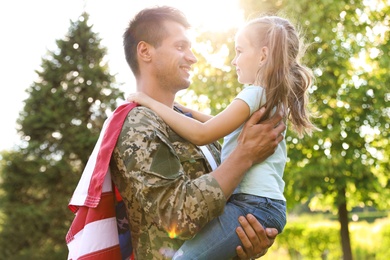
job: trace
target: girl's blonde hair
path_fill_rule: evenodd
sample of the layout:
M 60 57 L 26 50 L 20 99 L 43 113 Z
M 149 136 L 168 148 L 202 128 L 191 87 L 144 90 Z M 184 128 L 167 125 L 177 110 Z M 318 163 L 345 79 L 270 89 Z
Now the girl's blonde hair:
M 310 120 L 310 114 L 307 107 L 308 101 L 308 88 L 313 84 L 314 78 L 312 71 L 308 68 L 300 64 L 300 60 L 306 50 L 303 41 L 295 27 L 286 19 L 276 16 L 263 16 L 249 21 L 244 28 L 253 46 L 257 48 L 267 47 L 268 51 L 268 56 L 264 63 L 259 66 L 254 84 L 264 87 L 266 91 L 266 119 L 270 116 L 276 108 L 277 113 L 281 111 L 291 123 L 293 129 L 301 138 L 305 133 L 311 135 L 313 130 L 318 130 Z

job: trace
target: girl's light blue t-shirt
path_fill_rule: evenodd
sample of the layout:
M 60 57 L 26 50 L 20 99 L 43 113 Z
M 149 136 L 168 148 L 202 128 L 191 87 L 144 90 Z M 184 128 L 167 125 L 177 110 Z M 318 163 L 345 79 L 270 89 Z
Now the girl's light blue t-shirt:
M 269 157 L 263 162 L 252 166 L 245 175 L 238 187 L 236 189 L 234 193 L 242 193 L 255 195 L 270 198 L 272 199 L 285 200 L 283 193 L 285 184 L 283 180 L 283 174 L 287 158 L 286 143 L 284 138 L 279 144 L 274 154 Z M 261 107 L 266 101 L 264 88 L 257 86 L 247 86 L 237 95 L 235 99 L 239 99 L 247 103 L 250 109 L 250 116 Z M 237 145 L 237 139 L 244 125 L 243 123 L 241 126 L 224 138 L 221 155 L 221 160 L 224 161 L 234 149 Z

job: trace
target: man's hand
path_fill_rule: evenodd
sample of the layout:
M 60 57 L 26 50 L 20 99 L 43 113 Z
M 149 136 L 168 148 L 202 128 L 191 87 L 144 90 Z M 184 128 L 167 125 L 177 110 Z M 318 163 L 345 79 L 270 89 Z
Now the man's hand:
M 236 249 L 237 254 L 240 259 L 256 259 L 266 254 L 268 250 L 272 245 L 278 233 L 277 229 L 271 228 L 264 229 L 254 216 L 249 213 L 246 217 L 240 216 L 239 220 L 241 227 L 237 227 L 236 232 L 240 239 L 243 244 L 243 249 L 240 245 Z
M 258 123 L 264 114 L 266 108 L 261 108 L 260 110 L 256 111 L 246 123 L 238 139 L 237 143 L 237 147 L 252 160 L 253 164 L 262 162 L 268 157 L 274 153 L 279 142 L 283 140 L 284 136 L 281 134 L 285 131 L 286 127 L 282 120 L 282 114 L 275 114 L 270 118 L 258 124 Z

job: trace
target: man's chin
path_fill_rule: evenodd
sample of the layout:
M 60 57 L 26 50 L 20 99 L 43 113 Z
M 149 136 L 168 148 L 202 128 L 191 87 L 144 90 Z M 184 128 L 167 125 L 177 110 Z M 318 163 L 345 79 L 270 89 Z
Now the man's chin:
M 185 89 L 189 88 L 190 84 L 191 83 L 189 79 L 183 81 L 180 89 Z

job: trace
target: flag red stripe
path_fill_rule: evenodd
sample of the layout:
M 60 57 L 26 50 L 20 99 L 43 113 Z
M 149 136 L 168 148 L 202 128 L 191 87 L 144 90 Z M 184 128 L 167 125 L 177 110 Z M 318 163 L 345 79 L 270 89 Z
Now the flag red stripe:
M 116 216 L 114 206 L 114 195 L 113 192 L 103 193 L 99 204 L 96 208 L 80 207 L 71 225 L 69 233 L 69 239 L 67 236 L 67 240 L 70 239 L 80 231 L 84 228 L 84 226 L 92 222 L 97 221 L 103 219 L 114 217 Z
M 115 217 L 115 208 L 113 207 L 114 203 L 114 194 L 111 192 L 102 193 L 102 197 L 99 204 L 96 208 L 81 207 L 77 212 L 76 216 L 74 219 L 71 227 L 75 235 L 76 234 L 83 229 L 85 225 L 98 220 Z
M 85 167 L 89 181 L 82 181 L 81 189 L 76 188 L 74 195 L 77 193 L 77 203 L 72 203 L 72 199 L 68 206 L 73 212 L 77 212 L 66 237 L 69 250 L 68 258 L 75 258 L 85 260 L 91 260 L 122 259 L 121 255 L 116 223 L 115 201 L 114 196 L 121 200 L 120 195 L 116 189 L 112 190 L 108 189 L 108 182 L 110 178 L 105 178 L 108 173 L 109 164 L 113 150 L 116 144 L 125 119 L 130 110 L 138 105 L 134 103 L 127 103 L 118 107 L 110 117 L 105 127 L 102 140 L 99 144 L 97 156 L 93 157 L 91 167 Z M 131 259 L 134 259 L 134 255 L 131 255 Z M 86 194 L 85 200 L 82 198 Z
M 97 158 L 96 163 L 88 191 L 88 197 L 93 198 L 99 197 L 102 189 L 102 185 L 106 174 L 113 150 L 117 142 L 118 137 L 120 133 L 125 119 L 130 110 L 136 106 L 136 103 L 128 103 L 118 107 L 113 114 L 105 132 Z M 86 206 L 94 207 L 99 202 L 93 199 L 90 201 L 86 201 Z

